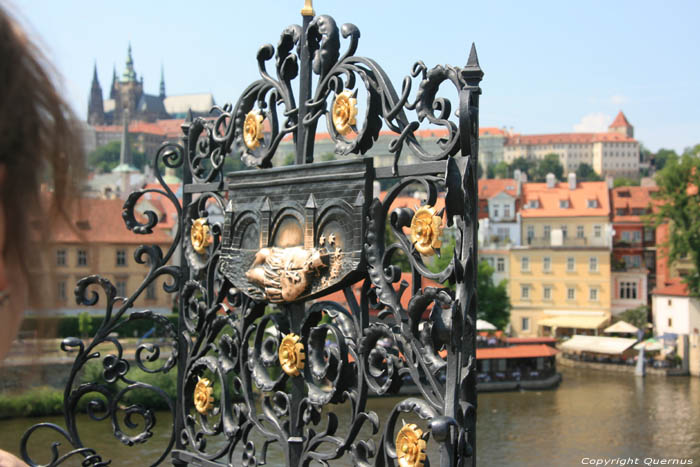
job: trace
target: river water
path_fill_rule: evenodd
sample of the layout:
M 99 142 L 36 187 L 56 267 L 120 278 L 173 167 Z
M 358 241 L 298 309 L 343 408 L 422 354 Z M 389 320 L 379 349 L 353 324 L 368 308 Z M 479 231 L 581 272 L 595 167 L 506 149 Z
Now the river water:
M 563 381 L 558 389 L 539 392 L 486 393 L 479 396 L 477 441 L 478 464 L 488 466 L 574 466 L 597 459 L 638 459 L 637 465 L 662 465 L 661 459 L 692 460 L 694 465 L 700 465 L 700 379 L 683 377 L 668 378 L 654 377 L 638 378 L 632 375 L 569 369 L 562 369 Z M 154 437 L 145 444 L 128 448 L 112 437 L 109 423 L 81 420 L 78 425 L 85 444 L 96 448 L 104 458 L 112 458 L 114 466 L 145 466 L 165 445 L 169 435 L 165 430 L 155 431 Z M 17 453 L 21 433 L 39 419 L 15 419 L 0 422 L 0 448 Z M 393 398 L 370 399 L 370 409 L 377 412 L 382 421 L 398 400 Z M 30 449 L 40 461 L 47 462 L 39 453 L 47 454 L 49 444 L 57 438 L 37 433 L 36 446 Z M 267 465 L 281 465 L 280 453 L 271 449 Z M 429 440 L 428 453 L 436 466 L 436 457 L 431 456 L 435 443 Z M 346 466 L 350 461 L 332 461 L 331 465 Z M 51 418 L 47 420 L 63 425 L 61 418 Z M 161 426 L 169 414 L 159 414 Z M 65 465 L 79 465 L 77 459 Z M 341 427 L 344 416 L 339 412 Z

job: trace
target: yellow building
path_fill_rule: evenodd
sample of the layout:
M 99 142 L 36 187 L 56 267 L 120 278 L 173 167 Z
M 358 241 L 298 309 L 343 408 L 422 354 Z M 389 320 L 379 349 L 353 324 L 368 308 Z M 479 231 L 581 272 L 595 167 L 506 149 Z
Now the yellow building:
M 155 227 L 153 235 L 137 235 L 127 229 L 122 218 L 122 200 L 80 199 L 75 205 L 68 219 L 59 219 L 54 222 L 50 230 L 48 241 L 50 246 L 49 252 L 44 258 L 43 265 L 30 271 L 41 283 L 44 291 L 41 304 L 53 314 L 69 314 L 87 310 L 104 311 L 105 302 L 102 290 L 99 304 L 90 308 L 77 305 L 74 292 L 77 283 L 81 278 L 95 274 L 109 279 L 117 290 L 117 296 L 127 297 L 136 291 L 148 273 L 148 266 L 135 262 L 134 253 L 141 244 L 158 244 L 165 254 L 172 241 L 171 235 L 166 228 Z M 133 308 L 145 308 L 166 313 L 172 312 L 173 294 L 166 293 L 162 287 L 164 277 L 155 281 L 143 291 Z M 172 226 L 174 219 L 164 219 L 163 226 Z
M 611 248 L 610 205 L 607 185 L 603 182 L 577 182 L 574 174 L 570 174 L 568 183 L 556 183 L 551 176 L 546 183 L 529 183 L 524 185 L 524 202 L 521 211 L 521 247 L 512 248 L 509 256 L 510 268 L 509 293 L 512 305 L 511 326 L 513 333 L 518 336 L 557 335 L 584 333 L 595 334 L 609 322 L 611 305 L 611 279 L 610 256 Z

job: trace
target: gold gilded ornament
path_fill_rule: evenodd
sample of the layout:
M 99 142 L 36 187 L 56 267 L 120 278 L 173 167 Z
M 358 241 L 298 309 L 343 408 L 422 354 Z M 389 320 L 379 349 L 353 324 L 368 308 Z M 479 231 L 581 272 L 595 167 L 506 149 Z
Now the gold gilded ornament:
M 414 424 L 406 424 L 405 421 L 403 426 L 397 434 L 396 443 L 396 451 L 398 459 L 398 465 L 401 467 L 423 467 L 426 456 L 425 450 L 426 446 L 426 441 L 422 439 L 423 431 Z
M 263 137 L 263 127 L 262 123 L 264 119 L 263 115 L 259 111 L 251 110 L 246 116 L 243 128 L 243 136 L 245 145 L 250 149 L 253 150 L 257 149 L 260 145 L 260 141 Z
M 314 12 L 312 4 L 312 0 L 305 0 L 305 2 L 304 6 L 301 11 L 302 16 L 314 16 L 315 12 Z
M 206 415 L 213 407 L 214 399 L 212 396 L 213 388 L 210 381 L 206 378 L 199 378 L 194 390 L 194 401 L 195 409 L 201 414 Z
M 352 126 L 356 125 L 356 117 L 358 112 L 357 103 L 357 99 L 353 97 L 351 91 L 346 90 L 337 95 L 336 95 L 332 110 L 332 118 L 333 124 L 337 132 L 342 135 L 346 135 L 352 130 Z
M 193 249 L 199 254 L 204 254 L 207 252 L 207 248 L 212 242 L 210 234 L 210 229 L 206 218 L 199 218 L 191 222 L 192 224 L 190 234 L 190 239 Z
M 411 239 L 414 244 L 417 251 L 422 254 L 428 256 L 435 254 L 435 249 L 439 249 L 442 244 L 440 238 L 442 234 L 442 217 L 437 215 L 433 206 L 422 206 L 414 215 L 411 222 Z
M 304 367 L 305 356 L 303 344 L 300 341 L 300 336 L 291 333 L 284 336 L 279 348 L 279 358 L 283 371 L 290 376 L 298 376 Z

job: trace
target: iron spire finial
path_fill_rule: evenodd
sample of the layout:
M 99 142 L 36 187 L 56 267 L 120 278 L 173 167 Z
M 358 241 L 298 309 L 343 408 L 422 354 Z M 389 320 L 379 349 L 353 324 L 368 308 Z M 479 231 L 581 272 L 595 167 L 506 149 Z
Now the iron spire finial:
M 302 16 L 314 16 L 315 14 L 312 4 L 312 0 L 305 0 L 304 6 L 301 11 Z

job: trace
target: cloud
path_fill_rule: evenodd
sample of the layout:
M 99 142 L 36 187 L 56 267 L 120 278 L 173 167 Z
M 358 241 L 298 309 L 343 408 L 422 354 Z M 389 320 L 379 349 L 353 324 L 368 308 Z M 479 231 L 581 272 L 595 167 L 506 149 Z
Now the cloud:
M 612 121 L 612 117 L 603 113 L 592 113 L 583 116 L 579 123 L 573 125 L 574 132 L 603 132 L 607 131 L 609 125 Z
M 615 106 L 620 107 L 628 101 L 628 100 L 625 96 L 621 95 L 614 95 L 610 97 L 610 102 Z

